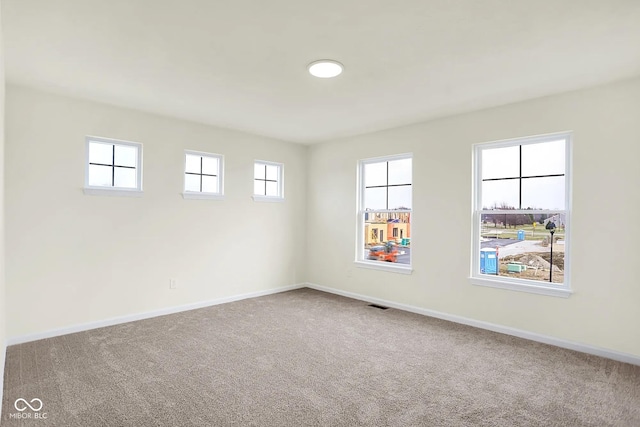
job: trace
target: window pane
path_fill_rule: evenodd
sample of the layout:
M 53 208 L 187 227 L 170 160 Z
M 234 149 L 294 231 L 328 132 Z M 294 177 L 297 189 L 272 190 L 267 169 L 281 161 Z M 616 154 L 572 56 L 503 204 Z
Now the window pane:
M 136 170 L 128 168 L 120 168 L 116 167 L 114 171 L 114 187 L 129 188 L 136 188 Z
M 526 178 L 522 180 L 522 209 L 530 208 L 541 209 L 565 209 L 565 176 L 560 177 L 530 178 Z
M 197 175 L 185 174 L 185 191 L 201 192 L 200 191 L 200 175 Z
M 90 142 L 89 147 L 89 163 L 95 163 L 106 164 L 110 165 L 113 164 L 113 145 L 93 142 Z
M 406 184 L 412 184 L 412 159 L 408 159 L 398 160 L 388 162 L 389 172 L 389 185 Z
M 387 185 L 387 162 L 382 162 L 378 163 L 370 163 L 364 165 L 364 179 L 365 187 L 384 185 Z
M 214 175 L 218 175 L 218 158 L 208 157 L 206 157 L 206 156 L 202 158 L 203 163 L 202 166 L 202 173 L 205 174 Z
M 551 278 L 553 283 L 563 283 L 564 275 L 564 257 L 565 217 L 563 213 L 555 214 L 485 214 L 481 216 L 480 257 L 480 274 L 497 275 L 507 277 L 549 282 L 551 269 Z M 553 259 L 551 262 L 551 233 L 545 227 L 550 220 L 556 225 L 553 236 Z
M 266 195 L 269 196 L 279 196 L 278 185 L 278 183 L 269 181 L 267 181 L 266 184 Z
M 481 159 L 482 175 L 482 179 L 501 178 L 519 177 L 520 170 L 519 155 L 519 146 L 508 147 L 489 149 L 483 149 Z
M 364 209 L 387 209 L 386 196 L 386 191 L 387 187 L 380 188 L 366 188 L 364 191 Z
M 114 164 L 120 166 L 124 166 L 137 167 L 137 148 L 133 146 L 115 145 L 115 155 Z
M 112 187 L 112 167 L 108 166 L 89 165 L 89 186 L 105 186 Z
M 389 199 L 388 204 L 388 209 L 412 209 L 412 186 L 408 185 L 409 186 L 388 187 L 388 195 Z
M 254 194 L 257 195 L 265 195 L 265 181 L 255 180 L 254 181 Z
M 482 203 L 480 207 L 482 209 L 490 209 L 519 208 L 519 179 L 508 179 L 510 180 L 486 181 L 482 182 Z
M 534 176 L 556 174 L 565 174 L 565 140 L 561 140 L 544 143 L 522 145 L 522 176 Z
M 203 192 L 214 193 L 218 193 L 218 178 L 216 177 L 206 176 L 202 176 L 202 190 Z
M 383 262 L 389 262 L 401 264 L 410 264 L 411 250 L 411 238 L 410 213 L 364 213 L 364 257 L 369 260 Z
M 266 168 L 266 179 L 269 180 L 278 180 L 279 178 L 279 172 L 278 174 L 279 167 L 277 166 L 271 165 L 267 165 Z
M 201 156 L 192 155 L 187 153 L 185 157 L 186 159 L 185 172 L 196 173 L 201 173 Z

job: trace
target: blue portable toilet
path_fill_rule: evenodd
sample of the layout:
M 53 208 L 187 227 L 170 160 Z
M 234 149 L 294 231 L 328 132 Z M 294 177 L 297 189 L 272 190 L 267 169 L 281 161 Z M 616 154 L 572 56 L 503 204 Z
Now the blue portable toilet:
M 525 231 L 523 230 L 518 230 L 517 233 L 517 240 L 521 241 L 524 240 L 525 240 Z
M 497 253 L 496 249 L 490 248 L 484 248 L 480 250 L 480 269 L 481 273 L 486 274 L 497 274 Z

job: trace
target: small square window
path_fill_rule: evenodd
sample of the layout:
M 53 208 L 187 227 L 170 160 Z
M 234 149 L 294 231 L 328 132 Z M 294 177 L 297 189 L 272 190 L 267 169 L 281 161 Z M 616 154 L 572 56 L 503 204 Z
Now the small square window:
M 254 200 L 259 201 L 284 201 L 283 184 L 283 165 L 284 164 L 264 161 L 255 161 L 254 166 Z
M 142 144 L 138 143 L 95 137 L 86 137 L 86 169 L 84 190 L 86 194 L 131 195 L 139 195 L 142 191 Z
M 183 198 L 206 199 L 221 199 L 223 196 L 223 155 L 192 151 L 186 150 L 185 155 L 184 189 Z

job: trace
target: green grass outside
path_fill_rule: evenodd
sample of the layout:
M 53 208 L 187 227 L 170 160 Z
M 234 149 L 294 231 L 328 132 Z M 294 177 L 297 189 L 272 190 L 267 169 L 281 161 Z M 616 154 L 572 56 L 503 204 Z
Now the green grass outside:
M 539 241 L 550 235 L 549 231 L 545 229 L 543 224 L 539 224 L 534 227 L 532 224 L 521 225 L 514 228 L 511 226 L 505 228 L 501 225 L 494 227 L 493 223 L 481 224 L 481 233 L 482 237 L 495 237 L 504 238 L 517 239 L 517 234 L 518 230 L 525 230 L 525 240 L 532 240 Z M 564 238 L 564 230 L 560 229 L 556 229 L 554 237 Z M 499 232 L 497 235 L 495 231 Z

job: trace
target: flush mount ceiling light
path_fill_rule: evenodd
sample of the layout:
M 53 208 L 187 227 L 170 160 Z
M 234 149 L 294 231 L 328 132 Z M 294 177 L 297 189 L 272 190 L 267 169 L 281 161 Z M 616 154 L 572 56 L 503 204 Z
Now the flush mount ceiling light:
M 341 63 L 333 60 L 319 60 L 315 61 L 308 65 L 308 70 L 310 74 L 316 77 L 323 78 L 330 78 L 335 77 L 342 73 L 344 67 Z

